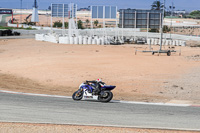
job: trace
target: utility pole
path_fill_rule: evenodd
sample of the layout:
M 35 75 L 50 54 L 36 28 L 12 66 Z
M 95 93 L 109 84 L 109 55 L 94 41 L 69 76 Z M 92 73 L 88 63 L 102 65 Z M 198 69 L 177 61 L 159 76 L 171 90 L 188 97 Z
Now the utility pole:
M 161 28 L 161 35 L 160 40 L 161 38 L 160 43 L 160 52 L 162 49 L 162 45 L 163 41 L 162 43 L 163 35 L 163 31 L 164 21 L 165 7 L 165 0 L 163 0 L 163 6 L 164 4 L 163 9 L 162 19 Z
M 20 7 L 21 11 L 20 18 L 20 23 L 22 23 L 22 0 L 21 0 Z
M 173 2 L 172 1 L 172 6 L 169 6 L 169 7 L 171 10 L 171 18 L 170 31 L 170 38 L 172 39 L 171 35 L 172 33 L 172 20 L 173 14 L 175 7 Z
M 46 9 L 46 15 L 47 19 L 46 24 L 48 28 L 48 15 L 47 10 L 49 9 Z

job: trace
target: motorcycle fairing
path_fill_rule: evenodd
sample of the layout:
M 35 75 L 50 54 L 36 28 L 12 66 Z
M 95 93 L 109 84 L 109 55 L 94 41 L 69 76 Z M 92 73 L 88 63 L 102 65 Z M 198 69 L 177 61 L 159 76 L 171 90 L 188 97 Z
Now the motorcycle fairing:
M 105 85 L 101 87 L 101 89 L 106 90 L 113 90 L 116 86 L 109 85 Z
M 98 100 L 98 96 L 94 95 L 91 94 L 93 93 L 89 93 L 87 89 L 83 89 L 84 93 L 83 94 L 83 100 Z

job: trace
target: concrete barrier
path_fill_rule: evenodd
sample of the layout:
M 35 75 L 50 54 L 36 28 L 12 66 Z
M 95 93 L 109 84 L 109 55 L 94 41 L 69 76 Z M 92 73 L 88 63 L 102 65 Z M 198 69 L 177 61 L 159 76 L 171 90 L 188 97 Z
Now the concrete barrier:
M 150 45 L 151 45 L 151 39 L 148 38 L 147 40 L 147 44 Z
M 78 38 L 79 37 L 74 37 L 74 44 L 78 44 L 79 43 Z
M 81 36 L 79 36 L 79 43 L 77 44 L 83 44 L 83 37 Z
M 172 43 L 173 46 L 176 46 L 176 40 L 173 40 Z
M 96 39 L 92 39 L 92 44 L 97 44 Z
M 105 41 L 103 36 L 102 38 L 100 38 L 101 43 L 100 41 L 101 46 L 102 45 L 105 45 Z
M 62 44 L 69 44 L 69 37 L 67 36 L 65 37 L 59 37 L 59 43 Z
M 83 40 L 83 44 L 88 44 L 88 40 L 87 37 L 84 37 Z
M 101 44 L 101 40 L 100 39 L 96 39 L 97 41 L 97 45 L 100 45 Z
M 88 44 L 92 44 L 92 37 L 88 37 Z
M 52 34 L 48 34 L 44 36 L 44 41 L 55 43 L 58 43 L 59 42 L 59 38 L 58 35 Z
M 74 38 L 72 37 L 69 38 L 69 43 L 72 44 L 74 44 Z
M 40 41 L 45 41 L 45 37 L 44 36 L 46 35 L 42 34 L 35 34 L 35 40 Z

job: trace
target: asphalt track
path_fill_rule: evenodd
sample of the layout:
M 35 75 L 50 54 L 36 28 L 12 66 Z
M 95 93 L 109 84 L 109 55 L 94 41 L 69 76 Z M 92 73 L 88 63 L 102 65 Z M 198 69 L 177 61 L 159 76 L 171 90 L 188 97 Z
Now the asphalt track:
M 0 39 L 32 39 L 36 37 L 33 35 L 22 35 L 20 36 L 0 36 Z
M 126 127 L 149 128 L 167 129 L 188 130 L 193 130 L 200 131 L 200 107 L 195 107 L 167 106 L 140 104 L 122 103 L 116 102 L 104 103 L 92 101 L 74 101 L 70 98 L 35 96 L 12 94 L 4 93 L 0 92 L 0 122 L 16 122 L 39 123 L 67 124 L 80 125 L 88 125 L 103 126 Z

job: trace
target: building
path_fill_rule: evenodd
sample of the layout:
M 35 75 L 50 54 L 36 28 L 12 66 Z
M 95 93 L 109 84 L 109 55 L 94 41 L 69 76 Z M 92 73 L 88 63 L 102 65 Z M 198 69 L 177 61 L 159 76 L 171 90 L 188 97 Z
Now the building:
M 173 11 L 173 13 L 178 15 L 182 14 L 183 15 L 187 13 L 185 10 L 177 10 Z
M 162 21 L 162 10 L 150 10 L 134 9 L 120 9 L 119 26 L 121 28 L 144 28 L 159 29 Z
M 6 26 L 7 21 L 6 23 L 5 20 L 2 19 L 3 15 L 7 14 L 10 15 L 11 15 L 10 21 L 13 23 L 13 10 L 11 9 L 6 9 L 0 8 L 0 26 Z
M 81 8 L 76 11 L 90 11 L 90 9 L 88 8 Z
M 0 14 L 12 14 L 13 13 L 12 9 L 6 9 L 0 8 Z

